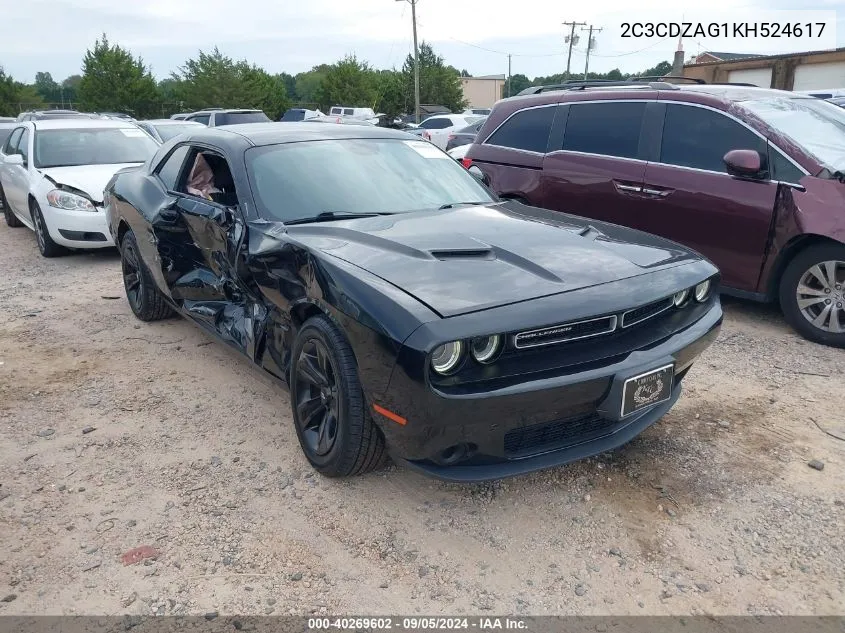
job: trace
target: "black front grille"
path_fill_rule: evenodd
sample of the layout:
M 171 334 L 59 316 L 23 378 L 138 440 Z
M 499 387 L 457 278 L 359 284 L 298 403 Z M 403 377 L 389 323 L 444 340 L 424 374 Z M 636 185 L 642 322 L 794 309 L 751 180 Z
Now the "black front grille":
M 558 450 L 596 439 L 610 433 L 619 422 L 603 418 L 596 413 L 591 413 L 585 415 L 564 419 L 542 424 L 529 426 L 511 430 L 505 435 L 504 442 L 505 455 L 509 457 L 524 456 L 550 450 Z
M 655 316 L 670 308 L 674 304 L 671 298 L 654 302 L 626 312 L 622 316 L 621 327 L 628 327 L 635 324 Z
M 616 328 L 617 317 L 614 315 L 577 322 L 560 324 L 555 326 L 519 333 L 514 336 L 514 346 L 519 349 L 580 339 L 613 332 Z

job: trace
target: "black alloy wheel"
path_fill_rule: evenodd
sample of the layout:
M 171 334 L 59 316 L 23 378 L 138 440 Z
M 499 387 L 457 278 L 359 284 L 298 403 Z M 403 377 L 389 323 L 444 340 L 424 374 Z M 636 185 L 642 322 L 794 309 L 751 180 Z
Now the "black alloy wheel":
M 143 321 L 154 321 L 163 319 L 172 315 L 172 309 L 158 289 L 140 257 L 138 246 L 134 233 L 130 230 L 124 236 L 120 244 L 122 275 L 126 294 L 130 307 L 137 318 Z
M 334 445 L 337 438 L 339 413 L 337 372 L 324 344 L 318 338 L 310 338 L 303 346 L 297 361 L 296 374 L 297 412 L 303 440 L 307 445 L 309 451 L 320 457 L 327 455 Z
M 293 345 L 290 373 L 291 405 L 296 432 L 305 456 L 317 471 L 328 477 L 343 477 L 367 472 L 383 466 L 387 458 L 383 436 L 373 421 L 367 409 L 354 354 L 346 338 L 338 327 L 326 316 L 321 314 L 308 319 L 300 328 Z

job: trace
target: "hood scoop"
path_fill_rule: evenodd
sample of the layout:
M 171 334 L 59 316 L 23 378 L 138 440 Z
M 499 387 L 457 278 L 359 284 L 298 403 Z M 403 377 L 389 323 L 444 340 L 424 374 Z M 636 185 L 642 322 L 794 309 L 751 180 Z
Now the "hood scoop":
M 429 254 L 436 259 L 443 261 L 444 260 L 469 259 L 475 260 L 480 259 L 494 259 L 495 255 L 494 250 L 487 248 L 481 248 L 477 249 L 446 249 L 428 250 Z
M 577 231 L 577 234 L 582 237 L 595 241 L 598 237 L 604 237 L 606 236 L 592 225 L 588 225 Z

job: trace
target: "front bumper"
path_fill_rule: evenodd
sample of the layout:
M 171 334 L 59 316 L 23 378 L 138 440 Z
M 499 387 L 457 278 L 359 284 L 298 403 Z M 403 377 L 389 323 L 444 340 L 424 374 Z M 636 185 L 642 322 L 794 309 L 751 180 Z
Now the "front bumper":
M 722 323 L 722 309 L 717 301 L 698 321 L 654 346 L 632 352 L 622 360 L 609 365 L 523 383 L 481 393 L 449 395 L 413 382 L 406 375 L 395 376 L 383 400 L 385 407 L 407 418 L 406 424 L 397 424 L 375 414 L 394 459 L 435 478 L 462 482 L 481 481 L 521 474 L 563 464 L 604 452 L 625 444 L 665 414 L 680 396 L 682 381 L 693 362 L 717 337 Z M 620 419 L 621 398 L 620 385 L 627 378 L 667 364 L 675 365 L 675 382 L 668 400 Z M 469 458 L 448 465 L 447 457 L 455 446 L 470 447 Z
M 50 236 L 56 243 L 69 248 L 86 249 L 106 248 L 114 246 L 114 241 L 109 230 L 106 214 L 101 206 L 95 212 L 87 211 L 70 211 L 49 206 L 45 199 L 40 206 Z

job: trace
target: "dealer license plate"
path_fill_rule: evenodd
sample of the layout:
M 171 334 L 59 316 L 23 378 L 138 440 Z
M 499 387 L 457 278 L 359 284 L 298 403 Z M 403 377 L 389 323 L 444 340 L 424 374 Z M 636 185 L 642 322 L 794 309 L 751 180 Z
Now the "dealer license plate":
M 673 383 L 674 369 L 673 365 L 666 366 L 644 373 L 626 380 L 623 387 L 621 416 L 623 417 L 665 401 L 671 397 Z

